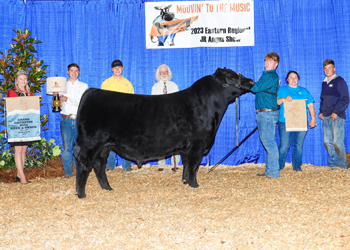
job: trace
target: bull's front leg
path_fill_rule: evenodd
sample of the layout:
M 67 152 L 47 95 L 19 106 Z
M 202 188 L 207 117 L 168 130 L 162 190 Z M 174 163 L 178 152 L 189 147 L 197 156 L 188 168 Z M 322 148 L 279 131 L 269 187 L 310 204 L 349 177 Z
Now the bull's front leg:
M 107 157 L 100 157 L 95 161 L 94 166 L 94 171 L 98 180 L 99 183 L 102 189 L 109 190 L 109 191 L 113 190 L 110 186 L 107 178 L 106 171 L 106 163 Z
M 76 169 L 76 193 L 78 196 L 78 198 L 82 199 L 86 198 L 85 188 L 87 180 L 89 173 L 90 172 L 92 167 L 87 168 L 86 166 L 82 164 L 80 160 L 76 159 L 77 164 Z

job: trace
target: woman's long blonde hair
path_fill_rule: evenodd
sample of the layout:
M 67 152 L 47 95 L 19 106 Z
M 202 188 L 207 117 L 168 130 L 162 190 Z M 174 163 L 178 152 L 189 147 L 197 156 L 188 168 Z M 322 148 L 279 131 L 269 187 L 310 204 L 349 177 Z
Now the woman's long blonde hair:
M 18 91 L 22 91 L 19 86 L 18 87 L 17 79 L 19 75 L 26 75 L 27 77 L 27 83 L 25 87 L 25 91 L 29 94 L 30 94 L 30 89 L 28 83 L 28 75 L 26 71 L 24 70 L 20 70 L 16 73 L 15 78 L 15 86 Z

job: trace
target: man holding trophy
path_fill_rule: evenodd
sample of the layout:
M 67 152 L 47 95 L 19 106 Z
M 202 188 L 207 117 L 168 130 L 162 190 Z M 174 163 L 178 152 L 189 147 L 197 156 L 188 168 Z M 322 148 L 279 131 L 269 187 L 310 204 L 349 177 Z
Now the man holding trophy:
M 77 110 L 82 96 L 84 92 L 88 89 L 88 85 L 78 80 L 78 77 L 80 73 L 80 69 L 78 65 L 74 63 L 68 65 L 68 72 L 69 78 L 67 84 L 66 93 L 53 92 L 54 97 L 59 94 L 60 94 L 61 118 L 60 126 L 63 145 L 64 147 L 64 151 L 62 154 L 62 159 L 64 171 L 64 177 L 69 178 L 73 176 L 73 170 L 72 166 L 73 160 L 73 146 L 75 142 L 77 134 L 76 117 L 77 119 Z M 74 158 L 75 165 L 76 167 L 76 162 Z

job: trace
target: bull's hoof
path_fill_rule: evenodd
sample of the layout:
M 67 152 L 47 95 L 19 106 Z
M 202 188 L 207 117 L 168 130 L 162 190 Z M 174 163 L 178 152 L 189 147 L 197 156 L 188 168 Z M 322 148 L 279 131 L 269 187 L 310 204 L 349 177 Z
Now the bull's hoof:
M 188 183 L 185 179 L 181 181 L 184 183 L 182 184 L 188 184 Z
M 79 195 L 78 193 L 78 198 L 81 199 L 85 199 L 86 197 L 85 193 L 84 195 Z
M 190 184 L 189 182 L 189 186 L 193 188 L 198 188 L 200 186 L 197 184 Z
M 110 191 L 112 191 L 114 190 L 110 187 L 106 188 L 102 188 L 102 189 Z

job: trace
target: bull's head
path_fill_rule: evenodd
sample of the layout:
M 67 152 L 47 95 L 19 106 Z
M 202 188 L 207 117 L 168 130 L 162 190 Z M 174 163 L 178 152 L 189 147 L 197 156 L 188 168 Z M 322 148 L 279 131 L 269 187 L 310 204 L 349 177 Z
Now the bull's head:
M 254 84 L 253 80 L 245 77 L 241 74 L 238 74 L 232 70 L 224 68 L 225 69 L 218 68 L 214 74 L 213 73 L 213 77 L 219 81 L 223 86 L 223 87 L 227 87 L 229 86 L 233 87 L 238 90 L 241 90 L 237 93 L 241 92 L 245 92 L 250 90 L 254 85 Z
M 163 20 L 168 21 L 172 21 L 174 19 L 175 15 L 174 13 L 169 12 L 169 8 L 173 5 L 169 5 L 164 7 L 160 6 L 156 6 L 155 9 L 160 10 L 160 14 Z

